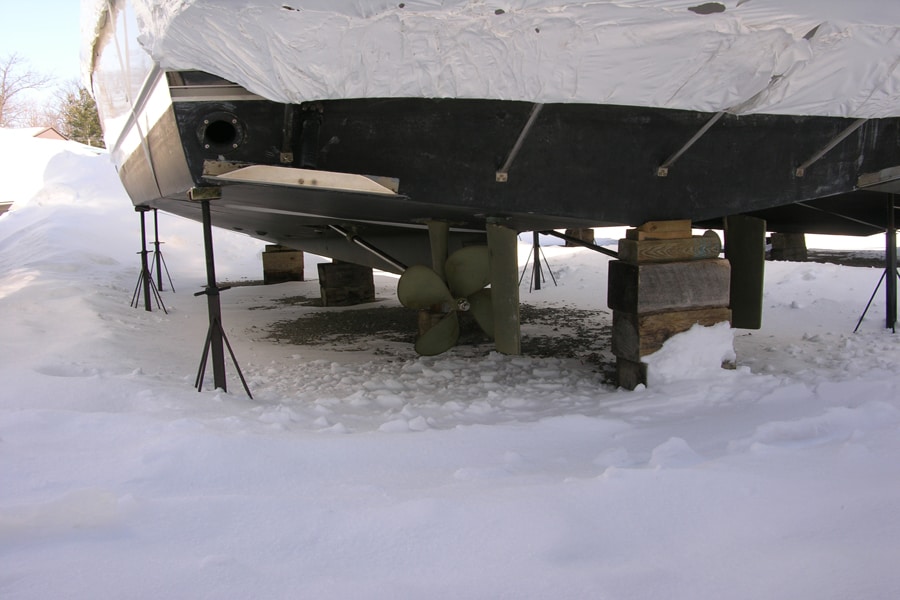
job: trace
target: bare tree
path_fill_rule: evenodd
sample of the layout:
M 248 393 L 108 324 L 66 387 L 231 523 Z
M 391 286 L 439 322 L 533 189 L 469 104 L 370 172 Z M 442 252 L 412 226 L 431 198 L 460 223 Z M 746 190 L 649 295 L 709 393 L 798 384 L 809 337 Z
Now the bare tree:
M 54 103 L 47 103 L 43 104 L 33 103 L 26 103 L 22 111 L 16 121 L 15 125 L 23 127 L 52 127 L 61 132 L 62 130 L 62 119 L 59 106 Z
M 0 59 L 0 126 L 6 127 L 21 124 L 28 115 L 29 107 L 23 92 L 38 90 L 47 86 L 53 79 L 49 76 L 40 74 L 30 69 L 24 58 L 14 53 Z

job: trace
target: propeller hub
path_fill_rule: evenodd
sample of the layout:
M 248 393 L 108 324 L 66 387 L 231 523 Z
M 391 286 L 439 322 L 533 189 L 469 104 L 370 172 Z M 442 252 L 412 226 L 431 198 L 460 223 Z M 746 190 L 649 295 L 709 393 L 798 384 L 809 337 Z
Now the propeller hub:
M 471 305 L 467 298 L 460 298 L 456 300 L 457 304 L 457 310 L 462 312 L 466 312 L 470 310 Z

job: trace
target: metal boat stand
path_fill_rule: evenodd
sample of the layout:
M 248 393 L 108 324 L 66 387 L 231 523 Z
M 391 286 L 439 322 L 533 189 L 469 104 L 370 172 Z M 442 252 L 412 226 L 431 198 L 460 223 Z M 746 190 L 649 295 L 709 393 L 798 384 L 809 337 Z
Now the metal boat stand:
M 547 282 L 542 270 L 541 259 L 542 259 L 553 282 L 554 286 L 558 286 L 549 263 L 541 247 L 539 237 L 541 232 L 533 231 L 533 243 L 519 280 L 520 286 L 527 270 L 530 261 L 533 255 L 535 259 L 532 269 L 532 280 L 529 286 L 529 293 L 533 289 L 537 291 L 541 290 L 542 283 Z
M 207 276 L 207 284 L 203 290 L 194 294 L 194 296 L 206 295 L 208 301 L 209 327 L 195 383 L 196 390 L 201 391 L 209 357 L 212 358 L 214 386 L 227 392 L 225 371 L 224 346 L 228 349 L 232 361 L 245 391 L 249 397 L 253 398 L 222 325 L 220 299 L 218 294 L 231 286 L 219 286 L 216 281 L 209 200 L 204 198 L 201 203 Z
M 869 300 L 854 329 L 854 334 L 858 330 L 882 283 L 886 281 L 886 312 L 885 327 L 896 333 L 898 280 L 900 280 L 900 272 L 898 270 L 896 214 L 897 208 L 895 194 L 889 194 L 887 202 L 887 224 L 885 232 L 886 243 L 885 248 L 885 268 Z
M 160 242 L 159 237 L 158 214 L 158 209 L 153 208 L 154 224 L 154 232 L 155 236 L 154 240 L 153 263 L 151 266 L 151 278 L 155 270 L 157 281 L 157 290 L 164 291 L 162 275 L 162 270 L 164 269 L 172 291 L 175 292 L 174 285 L 166 263 L 159 246 L 164 242 Z
M 141 249 L 138 253 L 141 257 L 141 270 L 133 294 L 131 302 L 131 307 L 138 308 L 140 301 L 140 297 L 143 296 L 143 303 L 146 311 L 152 311 L 151 302 L 151 292 L 156 301 L 157 308 L 161 308 L 167 315 L 168 313 L 162 300 L 157 287 L 153 281 L 150 270 L 148 268 L 148 255 L 146 235 L 145 213 L 152 209 L 148 206 L 136 206 L 134 210 L 140 214 L 141 230 Z

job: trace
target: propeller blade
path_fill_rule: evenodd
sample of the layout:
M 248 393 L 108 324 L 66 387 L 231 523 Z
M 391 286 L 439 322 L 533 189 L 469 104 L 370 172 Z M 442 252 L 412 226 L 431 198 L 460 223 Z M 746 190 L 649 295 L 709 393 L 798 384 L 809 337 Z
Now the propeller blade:
M 470 304 L 469 311 L 484 332 L 492 339 L 494 338 L 494 327 L 493 306 L 490 289 L 483 289 L 467 297 Z
M 445 264 L 445 273 L 449 287 L 455 297 L 466 297 L 491 284 L 490 252 L 487 246 L 468 246 L 457 251 L 450 255 Z
M 457 342 L 459 335 L 459 324 L 456 312 L 449 312 L 438 323 L 418 338 L 415 344 L 415 351 L 419 354 L 425 356 L 433 356 L 444 352 L 452 348 Z
M 435 305 L 453 303 L 454 299 L 443 280 L 431 269 L 422 265 L 415 265 L 406 269 L 402 274 L 398 283 L 397 292 L 398 298 L 402 305 L 408 308 L 419 309 L 427 309 Z

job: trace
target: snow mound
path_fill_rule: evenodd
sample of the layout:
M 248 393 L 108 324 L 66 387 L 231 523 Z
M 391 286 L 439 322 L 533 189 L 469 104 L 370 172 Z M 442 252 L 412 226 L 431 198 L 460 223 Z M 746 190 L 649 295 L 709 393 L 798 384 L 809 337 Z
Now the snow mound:
M 693 379 L 704 380 L 720 377 L 723 364 L 732 363 L 736 360 L 734 348 L 734 335 L 729 323 L 723 322 L 710 327 L 704 327 L 696 324 L 689 330 L 676 335 L 666 341 L 661 349 L 650 355 L 643 357 L 642 361 L 648 365 L 648 386 L 653 387 L 679 381 Z
M 223 323 L 256 399 L 244 397 L 229 362 L 230 392 L 192 387 L 207 327 L 206 299 L 192 294 L 204 281 L 202 235 L 195 223 L 160 215 L 166 257 L 179 292 L 163 291 L 169 314 L 129 307 L 137 271 L 138 219 L 108 160 L 34 140 L 21 142 L 0 167 L 23 203 L 0 218 L 0 513 L 1 597 L 14 599 L 187 598 L 456 599 L 460 598 L 821 599 L 897 597 L 900 490 L 900 341 L 874 316 L 850 333 L 882 270 L 779 262 L 766 269 L 764 328 L 751 334 L 718 326 L 677 335 L 653 359 L 670 382 L 629 393 L 606 383 L 598 364 L 565 358 L 510 357 L 472 347 L 425 359 L 385 341 L 375 349 L 348 351 L 276 342 L 265 335 L 272 323 L 308 309 L 284 299 L 314 296 L 318 281 L 235 287 L 221 294 Z M 522 300 L 534 306 L 591 308 L 602 321 L 608 259 L 586 249 L 547 248 L 559 285 L 529 294 L 523 281 Z M 258 241 L 217 230 L 214 234 L 221 269 L 243 278 L 259 278 Z M 375 274 L 379 303 L 395 306 L 396 278 Z M 718 368 L 735 349 L 739 370 Z M 881 296 L 872 310 L 884 314 Z

